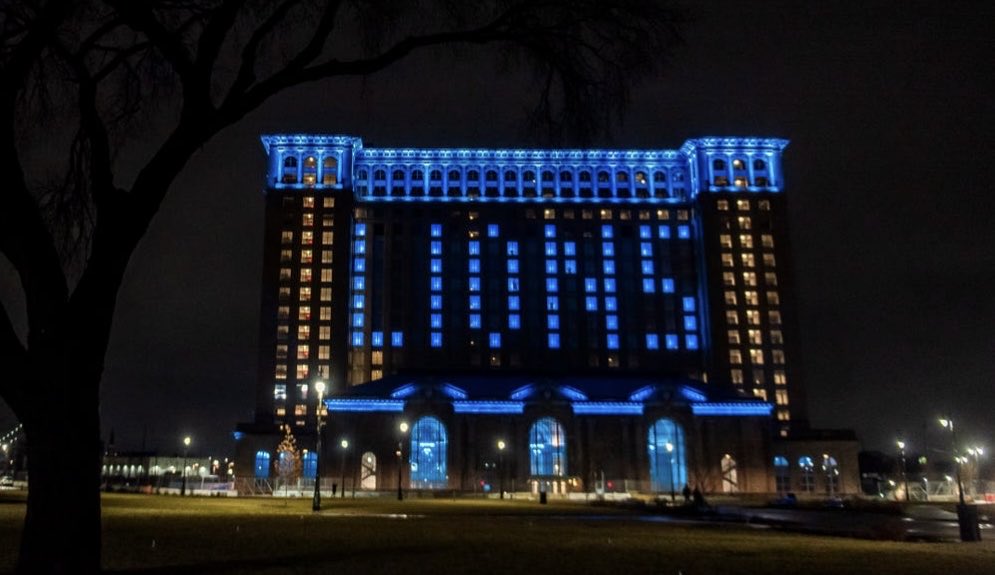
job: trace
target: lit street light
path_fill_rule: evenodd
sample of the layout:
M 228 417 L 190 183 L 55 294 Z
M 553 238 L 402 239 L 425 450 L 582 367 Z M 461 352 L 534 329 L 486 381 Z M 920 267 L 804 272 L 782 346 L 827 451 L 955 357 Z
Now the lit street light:
M 321 510 L 320 482 L 321 480 L 320 467 L 322 462 L 321 449 L 321 429 L 323 424 L 322 419 L 323 407 L 322 400 L 326 387 L 325 383 L 320 380 L 315 383 L 314 387 L 317 394 L 316 425 L 315 478 L 314 490 L 312 504 L 312 510 L 316 512 Z
M 499 481 L 500 499 L 504 499 L 504 471 L 503 456 L 506 445 L 503 440 L 498 440 L 497 445 L 499 452 Z
M 341 498 L 345 498 L 346 487 L 345 480 L 345 468 L 346 452 L 348 448 L 349 444 L 348 440 L 342 438 L 340 445 L 342 449 L 341 456 L 341 466 L 340 470 L 341 478 Z
M 910 502 L 910 497 L 907 477 L 906 460 L 905 447 L 906 445 L 904 441 L 898 440 L 896 444 L 900 451 L 901 463 L 901 474 L 905 491 L 905 498 L 906 502 Z
M 400 434 L 397 451 L 396 453 L 398 458 L 398 486 L 397 497 L 398 501 L 403 500 L 402 478 L 403 460 L 403 450 L 404 434 L 406 434 L 409 428 L 407 422 L 401 422 L 399 426 Z
M 186 462 L 188 454 L 188 450 L 192 440 L 190 436 L 184 436 L 183 441 L 184 449 L 183 454 L 181 476 L 182 477 L 181 484 L 181 496 L 185 496 L 187 481 L 186 466 Z
M 675 445 L 669 441 L 664 445 L 670 457 L 671 470 L 670 481 L 670 487 L 672 503 L 675 503 L 676 499 L 675 484 L 676 477 L 675 468 L 675 462 L 673 453 Z
M 961 541 L 980 541 L 980 533 L 978 511 L 975 506 L 966 506 L 965 501 L 961 476 L 961 467 L 963 459 L 958 452 L 953 420 L 948 418 L 942 418 L 938 420 L 942 427 L 949 429 L 950 433 L 950 440 L 955 462 L 959 501 L 957 512 Z

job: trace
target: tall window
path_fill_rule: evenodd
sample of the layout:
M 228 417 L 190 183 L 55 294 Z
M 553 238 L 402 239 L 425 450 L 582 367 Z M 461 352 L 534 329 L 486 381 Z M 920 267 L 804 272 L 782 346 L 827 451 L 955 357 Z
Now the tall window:
M 448 486 L 447 463 L 447 436 L 445 428 L 441 421 L 431 416 L 427 416 L 417 420 L 412 429 L 411 433 L 409 461 L 411 470 L 410 481 L 410 487 L 414 489 L 444 489 Z
M 664 418 L 656 421 L 649 431 L 647 448 L 650 462 L 650 473 L 653 491 L 675 493 L 682 490 L 687 481 L 686 453 L 683 429 L 672 420 Z
M 814 464 L 812 458 L 809 456 L 803 456 L 799 458 L 798 464 L 801 472 L 800 477 L 800 491 L 808 493 L 812 493 L 814 490 Z
M 362 455 L 361 468 L 360 488 L 364 490 L 376 490 L 376 482 L 377 462 L 375 454 L 371 452 L 366 452 Z
M 315 479 L 317 472 L 317 453 L 310 451 L 302 455 L 302 473 L 304 478 L 311 479 Z
M 723 493 L 735 493 L 739 492 L 737 468 L 737 464 L 734 458 L 729 454 L 725 454 L 721 461 L 722 487 Z
M 546 417 L 538 420 L 531 426 L 529 434 L 530 462 L 530 472 L 532 476 L 554 476 L 561 477 L 566 475 L 566 451 L 565 436 L 562 426 L 554 418 Z
M 827 495 L 831 496 L 839 492 L 839 470 L 837 461 L 831 456 L 824 454 L 823 457 L 822 469 L 826 478 L 826 485 Z
M 777 493 L 785 493 L 791 491 L 790 480 L 790 474 L 789 463 L 786 457 L 782 456 L 775 456 L 774 459 L 775 485 Z
M 255 459 L 255 477 L 258 479 L 268 479 L 270 472 L 270 454 L 265 451 L 257 451 Z

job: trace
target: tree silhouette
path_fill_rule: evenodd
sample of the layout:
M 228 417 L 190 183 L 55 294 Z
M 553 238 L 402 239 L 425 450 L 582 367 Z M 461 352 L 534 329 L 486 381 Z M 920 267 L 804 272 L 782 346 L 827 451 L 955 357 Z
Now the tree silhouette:
M 179 173 L 203 144 L 283 90 L 327 78 L 367 76 L 379 72 L 414 53 L 437 46 L 452 46 L 452 53 L 488 45 L 508 63 L 523 65 L 536 74 L 537 104 L 528 122 L 545 128 L 548 139 L 581 142 L 620 116 L 630 84 L 660 63 L 677 39 L 678 15 L 661 0 L 431 0 L 417 3 L 380 0 L 28 0 L 0 2 L 0 250 L 18 276 L 27 318 L 27 334 L 18 333 L 5 308 L 0 317 L 0 394 L 24 426 L 31 478 L 17 570 L 34 573 L 93 573 L 101 567 L 99 389 L 118 292 L 128 263 Z

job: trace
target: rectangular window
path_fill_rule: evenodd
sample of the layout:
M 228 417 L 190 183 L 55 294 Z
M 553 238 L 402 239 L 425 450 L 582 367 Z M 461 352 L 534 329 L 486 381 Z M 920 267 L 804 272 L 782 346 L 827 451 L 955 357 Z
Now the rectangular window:
M 509 259 L 507 262 L 507 270 L 509 274 L 515 274 L 519 273 L 519 260 L 515 259 Z
M 330 357 L 330 346 L 326 345 L 323 345 L 318 347 L 318 360 L 328 360 Z
M 495 224 L 489 224 L 487 227 L 487 233 L 488 237 L 499 237 L 499 226 Z
M 564 255 L 569 256 L 576 256 L 576 247 L 575 242 L 564 242 Z
M 586 311 L 597 311 L 598 307 L 597 302 L 597 298 L 592 296 L 585 297 L 585 307 Z
M 774 242 L 773 238 L 771 234 L 761 234 L 761 244 L 763 248 L 774 248 Z
M 743 253 L 740 257 L 743 266 L 746 267 L 751 268 L 755 266 L 755 259 L 753 254 L 747 253 Z
M 430 259 L 430 273 L 442 273 L 442 260 L 437 258 Z
M 559 349 L 560 345 L 560 338 L 558 333 L 551 333 L 547 335 L 547 341 L 549 349 Z
M 329 250 L 321 250 L 321 263 L 325 264 L 329 264 L 333 263 L 333 252 Z
M 431 241 L 430 244 L 430 255 L 442 255 L 442 241 Z
M 730 364 L 735 365 L 742 365 L 742 355 L 740 350 L 736 349 L 730 349 L 729 352 L 729 358 Z
M 751 325 L 760 325 L 760 312 L 757 310 L 751 309 L 746 311 L 747 323 Z
M 648 350 L 659 350 L 659 339 L 657 334 L 652 334 L 648 333 L 645 337 L 646 341 L 646 346 Z
M 335 198 L 333 197 L 324 197 L 322 203 L 323 207 L 328 208 L 334 208 L 335 204 Z
M 366 223 L 357 223 L 355 226 L 355 237 L 364 237 L 366 234 Z
M 734 345 L 739 345 L 741 342 L 740 334 L 738 330 L 728 330 L 727 335 L 728 343 Z
M 639 225 L 639 237 L 642 239 L 651 239 L 651 229 L 649 225 Z
M 597 280 L 594 278 L 585 278 L 584 283 L 586 293 L 593 293 L 597 291 Z
M 557 256 L 557 248 L 555 242 L 545 242 L 545 256 Z
M 775 256 L 771 253 L 763 253 L 763 262 L 765 266 L 770 268 L 775 267 Z
M 737 219 L 738 227 L 743 230 L 750 230 L 752 226 L 752 222 L 750 216 L 739 216 Z
M 434 223 L 430 225 L 430 236 L 434 238 L 441 237 L 442 233 L 442 225 L 440 224 Z
M 753 272 L 743 272 L 742 276 L 744 285 L 748 287 L 755 287 L 757 284 L 756 274 Z
M 309 374 L 309 368 L 307 364 L 303 364 L 296 367 L 296 377 L 299 381 L 307 378 Z
M 476 295 L 470 295 L 469 298 L 469 309 L 474 310 L 479 310 L 481 307 L 481 300 L 480 296 Z
M 430 327 L 434 329 L 442 329 L 442 314 L 430 314 Z
M 666 225 L 658 225 L 658 239 L 671 239 L 671 234 L 670 227 Z
M 320 274 L 320 278 L 322 283 L 328 283 L 332 281 L 332 268 L 322 268 Z M 357 279 L 361 279 L 359 276 Z
M 749 343 L 753 345 L 762 345 L 762 331 L 758 329 L 747 329 L 748 339 Z
M 602 247 L 602 255 L 605 257 L 614 257 L 615 254 L 613 242 L 603 242 Z
M 784 341 L 783 340 L 783 335 L 781 330 L 771 330 L 769 333 L 770 341 L 772 344 L 779 345 L 783 345 Z
M 696 317 L 692 315 L 686 315 L 683 319 L 683 323 L 685 331 L 697 331 L 697 324 Z
M 547 314 L 547 329 L 552 330 L 558 330 L 560 326 L 559 321 L 559 316 L 555 314 Z
M 546 309 L 550 311 L 556 311 L 559 309 L 558 302 L 558 296 L 547 296 L 546 301 Z
M 554 259 L 547 259 L 545 262 L 545 270 L 546 274 L 556 274 L 558 266 L 557 265 L 557 261 Z
M 442 346 L 442 332 L 430 332 L 430 345 L 434 348 L 438 348 Z
M 604 291 L 607 293 L 615 293 L 616 289 L 616 280 L 613 278 L 604 278 Z
M 614 296 L 605 297 L 605 311 L 617 311 L 617 300 Z
M 544 227 L 544 238 L 556 238 L 556 230 L 555 225 L 551 224 L 546 224 Z M 555 213 L 551 214 L 555 217 Z M 553 219 L 551 218 L 545 218 L 548 219 Z M 550 209 L 546 211 L 551 211 Z
M 511 310 L 516 311 L 520 309 L 520 300 L 519 296 L 508 296 L 508 309 Z
M 778 350 L 776 349 L 771 351 L 772 363 L 776 365 L 783 365 L 785 362 L 785 358 L 783 350 Z
M 606 329 L 612 331 L 618 331 L 618 316 L 613 314 L 605 316 L 606 324 Z
M 301 250 L 301 264 L 311 264 L 313 261 L 313 251 L 309 249 Z
M 669 350 L 677 350 L 679 347 L 679 340 L 677 334 L 666 334 L 665 337 L 666 348 Z
M 739 237 L 740 246 L 745 249 L 751 249 L 753 246 L 753 239 L 751 235 L 747 234 L 741 234 Z
M 480 273 L 481 266 L 480 265 L 480 258 L 472 258 L 468 260 L 468 269 L 469 273 Z
M 610 224 L 606 224 L 601 226 L 602 238 L 609 239 L 613 237 L 613 229 Z
M 733 306 L 737 305 L 737 296 L 735 291 L 729 290 L 724 292 L 724 301 L 726 305 Z
M 743 373 L 741 369 L 730 369 L 730 375 L 731 383 L 741 385 L 744 383 Z
M 576 260 L 572 259 L 568 259 L 564 261 L 564 272 L 569 275 L 573 275 L 576 274 Z
M 481 328 L 481 314 L 470 314 L 469 319 L 469 327 L 472 329 L 477 329 Z
M 750 205 L 749 200 L 744 199 L 740 199 L 736 201 L 737 209 L 738 210 L 748 210 L 750 209 Z
M 331 330 L 330 326 L 319 326 L 319 340 L 330 340 Z
M 618 334 L 607 334 L 606 342 L 607 348 L 611 350 L 615 350 L 619 349 L 619 338 Z
M 442 295 L 431 295 L 430 298 L 430 309 L 437 310 L 442 309 Z
M 640 242 L 640 256 L 645 258 L 652 257 L 653 253 L 652 244 L 649 242 Z
M 750 359 L 751 363 L 755 365 L 764 365 L 764 358 L 763 353 L 761 349 L 752 349 L 752 347 L 749 351 Z
M 497 349 L 501 347 L 501 334 L 496 332 L 490 332 L 489 335 L 489 346 L 494 349 Z
M 292 250 L 281 250 L 280 255 L 280 261 L 283 262 L 290 262 L 292 259 Z
M 520 329 L 520 314 L 508 314 L 508 325 L 509 329 Z
M 758 295 L 756 291 L 749 290 L 743 292 L 744 300 L 746 305 L 755 306 L 759 305 L 759 300 Z
M 293 231 L 283 231 L 281 234 L 281 244 L 289 244 L 293 243 Z
M 698 340 L 698 336 L 695 334 L 686 334 L 685 337 L 685 342 L 687 349 L 692 350 L 697 350 L 699 346 Z
M 550 293 L 556 293 L 558 290 L 558 282 L 556 278 L 546 278 L 546 291 Z
M 371 347 L 379 348 L 383 346 L 384 342 L 383 332 L 379 331 L 374 331 L 371 335 Z
M 690 231 L 690 227 L 687 225 L 678 225 L 678 239 L 689 239 L 691 236 Z
M 357 257 L 354 261 L 354 272 L 361 273 L 365 272 L 365 258 Z
M 693 312 L 696 310 L 696 306 L 694 297 L 688 296 L 684 296 L 682 300 L 683 311 L 688 312 Z
M 325 302 L 331 301 L 332 295 L 332 289 L 329 287 L 320 288 L 320 301 Z
M 728 268 L 733 267 L 734 263 L 733 261 L 733 257 L 731 253 L 722 253 L 720 257 L 722 266 Z
M 781 325 L 782 321 L 781 319 L 781 315 L 779 311 L 768 311 L 768 318 L 771 325 Z
M 726 312 L 726 321 L 728 325 L 738 325 L 739 321 L 738 312 L 730 310 Z
M 651 278 L 643 278 L 642 281 L 642 289 L 643 293 L 655 293 L 655 281 Z
M 651 275 L 654 273 L 654 269 L 653 260 L 641 260 L 641 268 L 642 274 L 647 275 Z
M 675 293 L 675 281 L 671 278 L 663 278 L 661 281 L 661 289 L 663 293 Z
M 468 242 L 468 251 L 469 255 L 480 256 L 480 242 L 475 240 Z
M 480 279 L 477 275 L 469 278 L 469 291 L 474 292 L 478 292 L 481 288 Z
M 311 299 L 312 292 L 310 287 L 300 287 L 299 294 L 299 300 L 303 302 Z
M 351 327 L 358 328 L 363 327 L 364 323 L 364 312 L 356 312 L 352 314 L 352 318 Z
M 507 255 L 512 256 L 518 256 L 518 241 L 508 241 L 507 244 Z

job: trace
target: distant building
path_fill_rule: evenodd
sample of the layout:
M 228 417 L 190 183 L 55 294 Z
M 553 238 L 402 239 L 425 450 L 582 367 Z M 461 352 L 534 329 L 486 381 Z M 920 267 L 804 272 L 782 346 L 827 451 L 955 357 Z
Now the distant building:
M 557 493 L 618 491 L 671 494 L 689 484 L 713 493 L 856 493 L 859 489 L 855 444 L 804 444 L 808 428 L 803 385 L 796 368 L 799 351 L 781 162 L 786 140 L 755 138 L 700 138 L 672 150 L 393 149 L 365 148 L 359 137 L 275 134 L 261 138 L 268 157 L 259 366 L 255 421 L 238 425 L 238 473 L 267 480 L 273 473 L 282 424 L 313 450 L 303 458 L 303 475 L 315 477 L 316 380 L 326 382 L 323 477 L 340 476 L 361 490 L 436 489 L 468 491 L 494 489 Z M 782 480 L 783 461 L 792 473 Z

